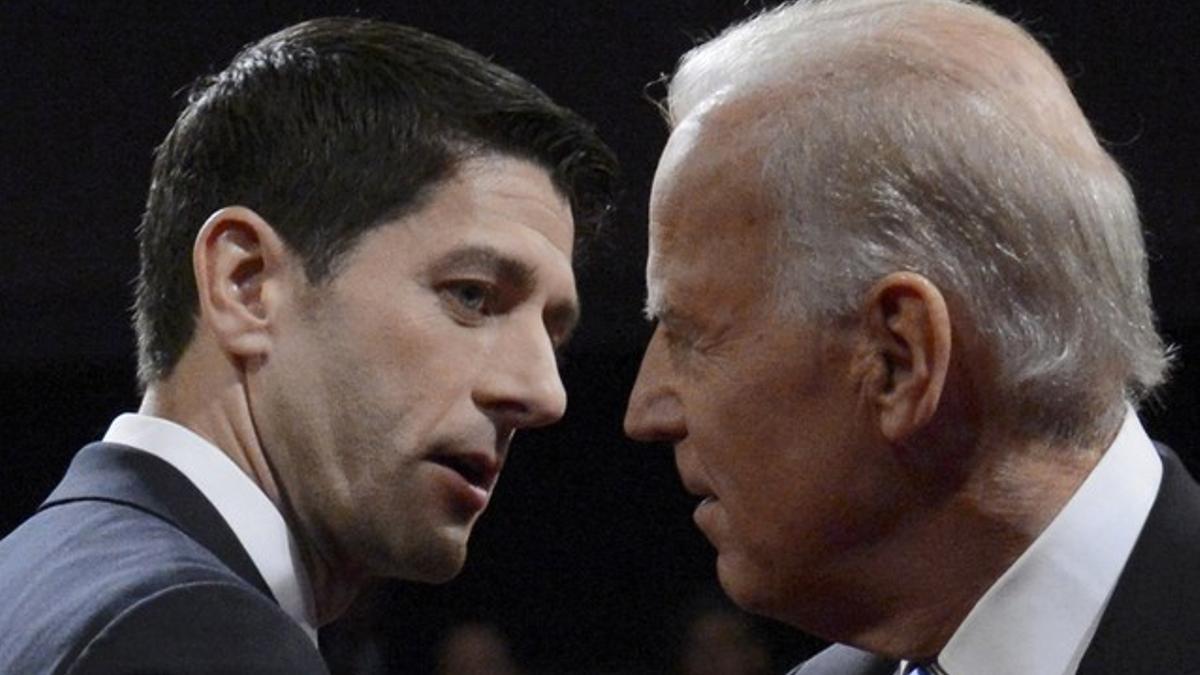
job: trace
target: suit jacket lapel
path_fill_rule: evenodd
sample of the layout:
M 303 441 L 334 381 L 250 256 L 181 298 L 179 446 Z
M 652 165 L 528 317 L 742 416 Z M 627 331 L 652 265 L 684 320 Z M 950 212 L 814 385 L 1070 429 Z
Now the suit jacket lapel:
M 83 500 L 97 500 L 128 505 L 167 521 L 208 549 L 240 577 L 274 599 L 265 581 L 231 529 L 215 508 L 185 476 L 169 464 L 150 454 L 125 446 L 107 443 L 93 443 L 83 448 L 74 458 L 65 477 L 38 510 L 51 508 L 56 505 Z
M 1196 620 L 1200 607 L 1200 489 L 1173 453 L 1160 449 L 1164 471 L 1159 493 L 1078 671 L 1080 675 L 1098 675 L 1134 673 L 1173 673 L 1196 672 L 1200 659 L 1200 625 Z

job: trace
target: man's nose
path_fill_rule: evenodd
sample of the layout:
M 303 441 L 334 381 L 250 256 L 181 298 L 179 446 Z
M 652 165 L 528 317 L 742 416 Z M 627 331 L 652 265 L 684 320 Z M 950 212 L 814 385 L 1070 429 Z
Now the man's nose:
M 483 384 L 476 391 L 476 403 L 490 415 L 512 429 L 543 426 L 560 420 L 565 412 L 567 396 L 559 372 L 554 347 L 548 334 L 539 320 L 537 329 L 514 330 L 495 351 L 496 360 Z
M 646 350 L 629 401 L 624 421 L 624 432 L 632 439 L 645 442 L 677 442 L 686 436 L 686 426 L 681 403 L 673 388 L 667 350 L 660 330 L 656 329 Z

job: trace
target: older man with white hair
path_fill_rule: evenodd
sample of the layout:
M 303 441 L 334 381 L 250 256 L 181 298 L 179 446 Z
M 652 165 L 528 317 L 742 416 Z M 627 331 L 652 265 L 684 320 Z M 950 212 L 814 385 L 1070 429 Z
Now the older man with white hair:
M 1088 126 L 1059 68 L 1028 33 L 982 6 L 953 0 L 844 0 L 790 3 L 736 26 L 686 55 L 670 83 L 667 105 L 672 132 L 655 177 L 649 221 L 648 313 L 657 323 L 630 401 L 625 428 L 635 439 L 673 443 L 683 484 L 702 499 L 693 518 L 716 548 L 719 581 L 738 604 L 839 643 L 800 668 L 798 673 L 947 673 L 951 675 L 1200 672 L 1200 490 L 1175 456 L 1149 441 L 1135 410 L 1162 380 L 1170 358 L 1154 326 L 1140 223 L 1129 184 Z

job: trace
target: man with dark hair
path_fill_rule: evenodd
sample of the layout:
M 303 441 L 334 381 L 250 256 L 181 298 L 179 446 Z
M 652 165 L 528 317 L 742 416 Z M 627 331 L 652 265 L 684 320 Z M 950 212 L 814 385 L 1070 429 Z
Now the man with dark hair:
M 566 403 L 553 352 L 567 339 L 579 314 L 571 262 L 576 241 L 603 217 L 610 202 L 616 160 L 587 124 L 527 82 L 460 46 L 406 27 L 356 19 L 322 19 L 288 28 L 244 49 L 224 71 L 199 81 L 156 157 L 145 215 L 138 233 L 142 260 L 135 302 L 143 407 L 114 421 L 103 441 L 81 449 L 61 483 L 33 517 L 0 543 L 0 671 L 7 673 L 235 672 L 324 673 L 316 645 L 316 627 L 338 616 L 370 577 L 445 581 L 461 570 L 472 525 L 485 508 L 515 431 L 559 420 Z
M 737 604 L 839 644 L 808 662 L 800 674 L 1058 675 L 1197 672 L 1200 656 L 1200 489 L 1175 456 L 1150 442 L 1135 409 L 1163 381 L 1170 357 L 1154 325 L 1140 222 L 1129 183 L 1090 128 L 1058 66 L 1026 31 L 978 4 L 956 0 L 802 0 L 787 3 L 731 28 L 686 55 L 670 81 L 667 105 L 672 132 L 654 178 L 649 221 L 648 314 L 658 320 L 629 403 L 625 429 L 637 439 L 672 443 L 683 485 L 701 498 L 693 519 L 716 548 L 720 583 Z

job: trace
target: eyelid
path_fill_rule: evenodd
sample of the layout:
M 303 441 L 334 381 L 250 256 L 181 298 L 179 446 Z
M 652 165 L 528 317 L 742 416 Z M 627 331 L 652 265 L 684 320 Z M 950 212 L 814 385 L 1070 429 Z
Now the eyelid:
M 668 310 L 658 314 L 655 318 L 656 330 L 661 330 L 669 342 L 677 342 L 681 340 L 685 340 L 688 334 L 694 333 L 690 323 L 675 313 Z
M 660 320 L 658 326 L 663 332 L 668 352 L 675 357 L 680 357 L 695 352 L 703 350 L 702 341 L 702 333 L 690 322 L 677 320 L 669 322 Z

